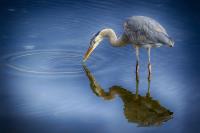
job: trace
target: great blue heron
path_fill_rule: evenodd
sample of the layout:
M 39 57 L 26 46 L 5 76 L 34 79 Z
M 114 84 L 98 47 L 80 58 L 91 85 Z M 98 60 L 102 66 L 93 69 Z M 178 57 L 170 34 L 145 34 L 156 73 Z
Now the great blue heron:
M 139 69 L 139 48 L 143 47 L 147 49 L 148 53 L 148 71 L 149 75 L 148 78 L 150 81 L 151 77 L 151 70 L 150 55 L 150 51 L 152 47 L 159 47 L 163 45 L 168 45 L 166 46 L 173 47 L 174 45 L 174 41 L 169 36 L 164 28 L 155 20 L 151 18 L 144 16 L 133 16 L 129 18 L 124 22 L 124 32 L 122 36 L 118 38 L 117 37 L 115 33 L 112 29 L 108 28 L 103 29 L 96 33 L 92 39 L 91 39 L 89 48 L 85 54 L 83 61 L 85 62 L 89 57 L 93 51 L 100 43 L 104 38 L 108 38 L 112 46 L 117 47 L 125 46 L 127 44 L 132 44 L 136 51 L 137 62 L 136 63 L 136 78 L 139 79 L 138 77 Z

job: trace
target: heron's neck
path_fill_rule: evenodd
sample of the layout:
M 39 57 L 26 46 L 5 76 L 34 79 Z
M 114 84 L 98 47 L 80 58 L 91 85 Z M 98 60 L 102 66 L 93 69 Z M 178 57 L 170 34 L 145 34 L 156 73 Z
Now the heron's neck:
M 115 32 L 113 31 L 115 30 L 109 29 L 104 29 L 101 31 L 101 35 L 104 37 L 110 38 L 109 39 L 109 40 L 112 46 L 120 46 L 124 44 L 125 43 L 122 37 L 117 38 L 117 36 Z

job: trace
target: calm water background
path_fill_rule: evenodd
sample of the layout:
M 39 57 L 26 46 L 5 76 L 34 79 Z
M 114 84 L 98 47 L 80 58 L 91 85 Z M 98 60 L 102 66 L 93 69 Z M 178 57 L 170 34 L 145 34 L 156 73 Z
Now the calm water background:
M 148 132 L 174 132 L 178 133 L 199 132 L 200 112 L 199 102 L 200 100 L 199 77 L 200 73 L 199 69 L 200 65 L 199 53 L 200 43 L 199 39 L 200 21 L 199 3 L 194 1 L 154 0 L 143 1 L 123 0 L 107 0 L 95 1 L 89 0 L 85 1 L 43 0 L 35 1 L 24 0 L 16 1 L 2 0 L 0 3 L 0 110 L 0 129 L 2 133 L 33 133 L 46 132 L 50 133 L 87 132 L 95 133 Z M 164 47 L 152 50 L 152 56 L 153 78 L 151 84 L 151 96 L 158 101 L 165 107 L 174 112 L 173 118 L 162 125 L 158 127 L 137 127 L 137 123 L 129 123 L 125 117 L 123 111 L 123 101 L 118 97 L 111 101 L 105 101 L 101 98 L 96 96 L 90 88 L 88 80 L 83 70 L 81 63 L 83 54 L 87 50 L 92 34 L 98 31 L 104 27 L 109 27 L 114 29 L 119 36 L 123 32 L 122 25 L 124 19 L 133 15 L 142 15 L 151 17 L 160 22 L 174 39 L 176 43 L 174 48 L 168 48 Z M 107 91 L 112 85 L 119 85 L 135 93 L 135 53 L 131 46 L 127 46 L 122 48 L 114 48 L 110 46 L 107 40 L 104 40 L 87 62 L 87 66 L 95 77 L 98 83 Z M 145 95 L 147 91 L 147 57 L 146 50 L 142 48 L 141 53 L 139 94 Z

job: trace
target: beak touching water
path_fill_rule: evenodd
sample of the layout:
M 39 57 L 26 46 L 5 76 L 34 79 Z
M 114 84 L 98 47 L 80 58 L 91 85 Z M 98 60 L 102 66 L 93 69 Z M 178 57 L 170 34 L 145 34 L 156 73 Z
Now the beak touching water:
M 103 38 L 99 35 L 99 31 L 98 33 L 96 33 L 93 37 L 90 42 L 90 45 L 88 49 L 83 58 L 83 62 L 84 62 L 89 58 L 91 54 L 94 50 L 99 44 L 102 40 Z
M 95 48 L 96 47 L 90 46 L 84 56 L 83 61 L 84 62 L 87 60 Z

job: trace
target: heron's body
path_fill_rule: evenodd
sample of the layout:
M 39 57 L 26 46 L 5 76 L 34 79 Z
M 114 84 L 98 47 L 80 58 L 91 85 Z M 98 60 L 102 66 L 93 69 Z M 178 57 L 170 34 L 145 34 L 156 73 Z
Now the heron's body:
M 174 45 L 174 41 L 170 38 L 165 29 L 155 20 L 151 18 L 143 16 L 135 16 L 128 18 L 124 23 L 124 32 L 122 36 L 118 38 L 114 31 L 112 29 L 108 28 L 103 29 L 96 34 L 95 35 L 91 40 L 89 49 L 88 50 L 84 57 L 84 61 L 86 61 L 92 52 L 99 44 L 104 38 L 108 38 L 110 42 L 111 45 L 115 47 L 119 47 L 124 46 L 128 44 L 132 44 L 136 50 L 137 63 L 136 67 L 137 77 L 139 80 L 138 76 L 139 66 L 139 48 L 144 47 L 142 48 L 147 48 L 148 52 L 149 62 L 148 66 L 149 72 L 149 80 L 150 78 L 151 71 L 150 56 L 150 49 L 153 47 L 159 47 L 163 45 L 166 45 L 171 47 Z
M 128 18 L 124 23 L 124 28 L 125 34 L 129 40 L 129 44 L 130 43 L 139 47 L 147 47 L 145 48 L 152 47 L 160 47 L 162 44 L 170 42 L 170 39 L 165 29 L 156 21 L 148 17 L 142 16 L 135 16 Z

